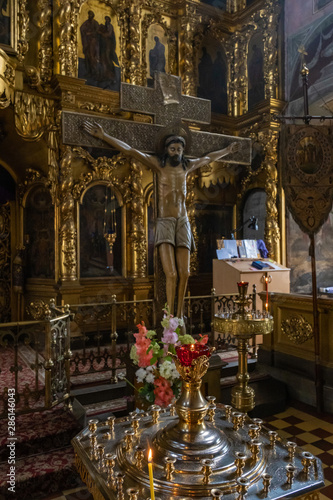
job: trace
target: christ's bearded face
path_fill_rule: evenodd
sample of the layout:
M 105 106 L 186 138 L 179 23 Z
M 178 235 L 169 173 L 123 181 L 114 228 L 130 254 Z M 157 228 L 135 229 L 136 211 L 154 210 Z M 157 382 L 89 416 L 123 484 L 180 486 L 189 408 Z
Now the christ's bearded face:
M 178 142 L 170 144 L 167 148 L 167 153 L 169 161 L 172 166 L 177 166 L 181 163 L 183 156 L 184 149 L 183 145 L 179 142 Z

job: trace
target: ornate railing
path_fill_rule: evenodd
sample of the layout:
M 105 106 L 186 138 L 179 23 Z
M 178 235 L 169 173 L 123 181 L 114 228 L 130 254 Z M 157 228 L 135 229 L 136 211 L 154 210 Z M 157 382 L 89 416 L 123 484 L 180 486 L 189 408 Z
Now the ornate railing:
M 8 416 L 8 397 L 15 398 L 15 413 L 21 413 L 46 409 L 64 401 L 69 403 L 70 377 L 70 315 L 69 310 L 61 314 L 52 303 L 50 307 L 44 310 L 45 318 L 38 320 L 13 323 L 0 323 L 0 352 L 1 364 L 0 387 L 0 419 Z
M 134 342 L 133 332 L 137 331 L 136 325 L 143 320 L 148 329 L 153 329 L 157 326 L 154 323 L 154 300 L 117 301 L 115 294 L 110 303 L 95 303 L 71 305 L 71 311 L 73 315 L 71 343 L 73 354 L 71 361 L 71 378 L 97 373 L 105 373 L 109 382 L 114 383 L 118 381 L 117 373 L 124 370 L 128 361 L 130 349 Z M 196 337 L 207 333 L 210 338 L 210 344 L 221 350 L 236 349 L 237 343 L 235 338 L 219 332 L 216 339 L 213 327 L 215 314 L 219 312 L 233 311 L 235 305 L 236 295 L 217 296 L 214 289 L 210 295 L 200 296 L 186 296 L 185 301 L 185 319 L 186 331 Z
M 115 384 L 118 380 L 117 372 L 125 368 L 130 346 L 133 342 L 132 334 L 136 329 L 136 325 L 143 320 L 147 328 L 153 328 L 154 308 L 153 300 L 118 301 L 113 294 L 111 303 L 95 303 L 75 305 L 71 305 L 71 310 L 73 314 L 72 333 L 72 345 L 73 355 L 71 361 L 71 376 L 79 376 L 83 374 L 107 372 L 111 371 L 110 381 Z

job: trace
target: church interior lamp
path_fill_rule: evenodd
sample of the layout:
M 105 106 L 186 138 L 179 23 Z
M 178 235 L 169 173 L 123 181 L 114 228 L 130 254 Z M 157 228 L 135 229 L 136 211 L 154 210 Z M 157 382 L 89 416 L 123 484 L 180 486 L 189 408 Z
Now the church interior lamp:
M 107 186 L 105 190 L 104 218 L 103 225 L 103 229 L 104 237 L 109 245 L 109 250 L 112 255 L 113 249 L 113 245 L 115 242 L 117 234 L 116 233 L 116 228 L 117 224 L 116 219 L 116 200 L 114 192 L 111 187 L 112 186 Z

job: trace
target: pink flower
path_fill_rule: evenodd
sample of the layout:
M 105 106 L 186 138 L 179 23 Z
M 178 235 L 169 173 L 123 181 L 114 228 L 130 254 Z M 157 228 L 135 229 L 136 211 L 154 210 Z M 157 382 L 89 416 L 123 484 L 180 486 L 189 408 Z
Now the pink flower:
M 200 334 L 201 339 L 198 341 L 196 342 L 201 344 L 203 345 L 207 344 L 208 340 L 208 336 L 207 334 L 203 336 Z
M 170 328 L 170 329 L 166 330 L 166 328 L 163 333 L 162 342 L 166 344 L 173 344 L 177 342 L 178 341 L 178 337 L 177 333 Z
M 178 319 L 175 318 L 171 316 L 169 320 L 169 329 L 175 331 L 178 326 Z
M 136 325 L 139 331 L 139 333 L 145 335 L 147 332 L 147 330 L 145 326 L 143 321 L 142 320 L 141 324 Z
M 151 343 L 151 340 L 146 338 L 144 333 L 142 329 L 146 327 L 142 327 L 141 330 L 139 328 L 139 333 L 133 334 L 136 339 L 136 352 L 139 359 L 138 360 L 138 366 L 141 367 L 146 367 L 150 365 L 150 361 L 153 355 L 153 350 L 151 349 L 147 354 L 147 351 Z
M 158 406 L 164 407 L 168 406 L 171 402 L 173 398 L 173 392 L 171 388 L 170 382 L 165 379 L 165 378 L 161 376 L 154 380 L 155 390 L 154 388 L 155 400 L 155 404 L 160 405 Z

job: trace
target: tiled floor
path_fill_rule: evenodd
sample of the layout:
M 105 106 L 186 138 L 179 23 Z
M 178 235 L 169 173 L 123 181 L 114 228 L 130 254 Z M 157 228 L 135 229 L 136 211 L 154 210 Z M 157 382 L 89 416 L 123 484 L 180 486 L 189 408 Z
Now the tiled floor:
M 333 415 L 319 415 L 313 408 L 303 405 L 295 404 L 284 412 L 265 419 L 267 426 L 277 430 L 280 436 L 294 441 L 305 450 L 310 452 L 322 461 L 324 471 L 325 485 L 320 491 L 319 496 L 320 500 L 333 500 Z
M 319 415 L 313 408 L 297 403 L 290 407 L 282 413 L 266 418 L 265 421 L 266 426 L 278 431 L 280 436 L 294 441 L 303 448 L 313 454 L 321 460 L 324 468 L 325 485 L 319 493 L 319 500 L 333 500 L 333 415 Z M 93 500 L 93 497 L 85 487 L 81 486 L 72 490 L 65 491 L 47 498 L 46 500 Z

